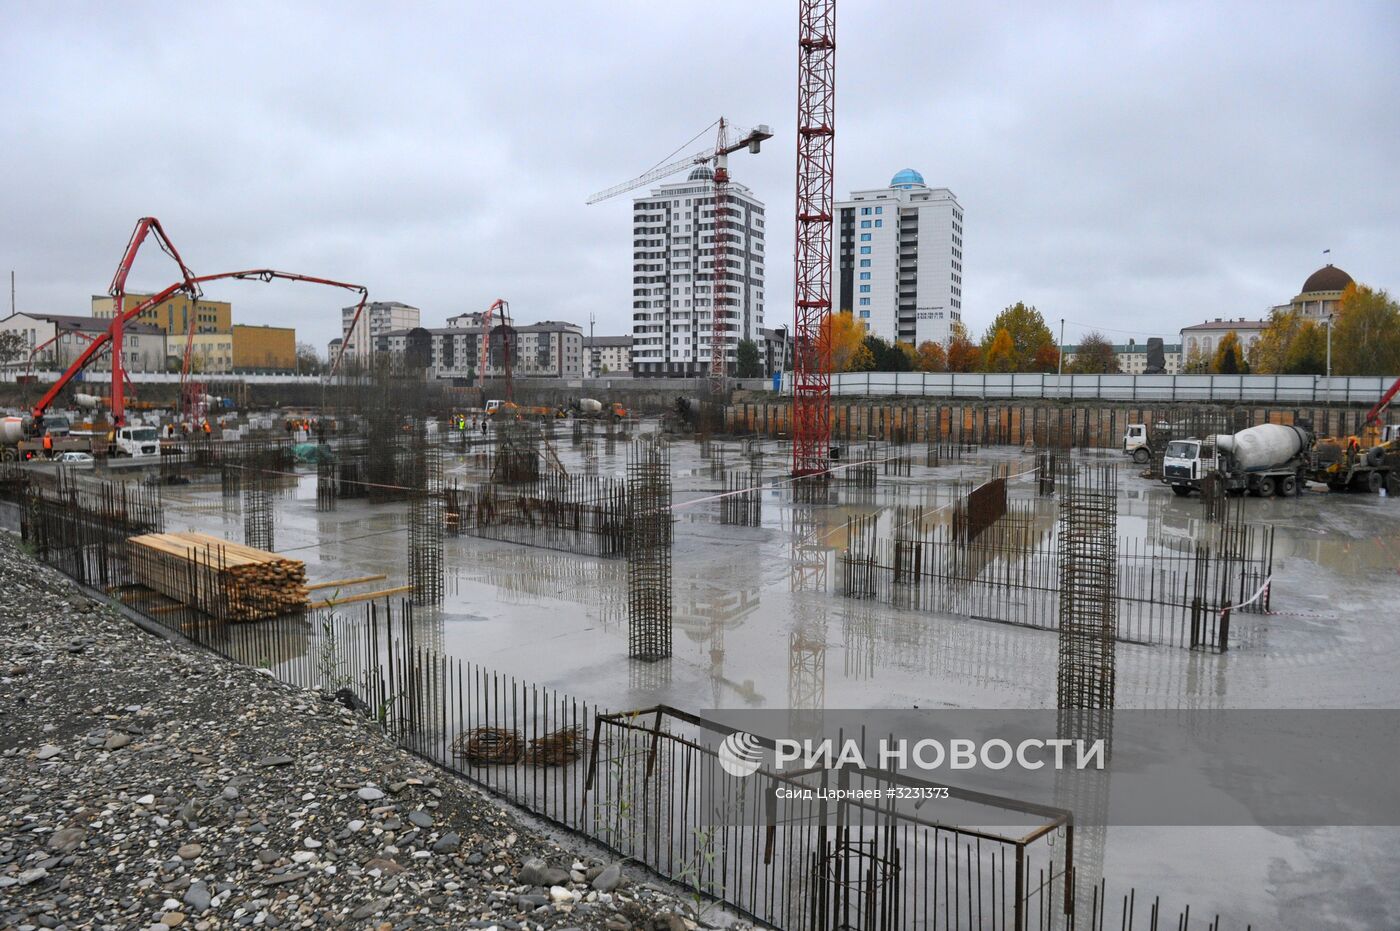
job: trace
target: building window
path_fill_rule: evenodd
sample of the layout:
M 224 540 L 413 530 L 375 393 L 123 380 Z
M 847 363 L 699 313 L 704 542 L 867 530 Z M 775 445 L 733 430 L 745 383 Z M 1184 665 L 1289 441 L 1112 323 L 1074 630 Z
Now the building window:
M 871 315 L 871 311 L 867 310 L 861 310 L 859 313 L 860 318 L 864 319 L 868 319 Z
M 871 267 L 871 259 L 862 259 L 858 261 L 861 268 L 867 268 Z
M 859 299 L 860 306 L 869 306 L 871 299 L 863 297 Z M 862 316 L 868 315 L 868 312 L 863 312 Z
M 871 289 L 871 285 L 867 284 L 861 284 L 859 288 L 860 293 L 870 293 Z
M 860 272 L 859 279 L 863 281 L 870 280 L 871 278 L 871 272 Z
M 882 206 L 876 206 L 874 209 L 874 213 L 878 215 L 882 214 L 883 208 Z
M 860 225 L 862 229 L 867 229 L 871 228 L 871 220 L 862 220 Z
M 864 207 L 860 209 L 862 215 L 868 215 L 872 212 L 870 207 Z
M 872 237 L 870 233 L 861 233 L 860 236 L 860 241 L 865 242 L 870 242 Z
M 876 219 L 874 222 L 874 226 L 877 228 L 881 228 L 883 223 L 882 219 Z
M 860 254 L 865 255 L 871 254 L 871 246 L 860 246 Z

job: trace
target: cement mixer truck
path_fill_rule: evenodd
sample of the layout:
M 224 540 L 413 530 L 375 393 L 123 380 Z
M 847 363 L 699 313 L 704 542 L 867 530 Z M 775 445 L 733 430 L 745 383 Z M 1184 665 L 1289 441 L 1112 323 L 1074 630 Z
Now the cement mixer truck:
M 1296 495 L 1302 487 L 1307 475 L 1309 453 L 1315 441 L 1314 433 L 1305 425 L 1262 424 L 1231 434 L 1222 434 L 1202 439 L 1183 439 L 1170 441 L 1164 450 L 1162 482 L 1171 487 L 1176 495 L 1184 497 L 1200 489 L 1208 475 L 1219 475 L 1227 492 L 1236 494 L 1245 493 L 1262 497 Z

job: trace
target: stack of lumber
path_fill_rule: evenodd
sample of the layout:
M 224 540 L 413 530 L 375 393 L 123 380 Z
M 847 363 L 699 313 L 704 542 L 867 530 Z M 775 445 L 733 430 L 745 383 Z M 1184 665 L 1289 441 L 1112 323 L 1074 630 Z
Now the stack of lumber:
M 129 562 L 136 581 L 179 602 L 226 620 L 252 621 L 304 610 L 310 603 L 304 562 L 198 532 L 148 534 L 127 538 Z

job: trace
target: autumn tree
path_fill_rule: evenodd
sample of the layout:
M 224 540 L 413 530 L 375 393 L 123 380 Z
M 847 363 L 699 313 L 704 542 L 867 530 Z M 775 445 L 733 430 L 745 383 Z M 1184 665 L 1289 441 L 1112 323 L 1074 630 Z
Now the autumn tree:
M 1060 366 L 1060 350 L 1057 346 L 1046 344 L 1037 349 L 1031 364 L 1031 371 L 1042 373 L 1053 373 L 1058 371 Z
M 1097 331 L 1091 331 L 1082 337 L 1076 349 L 1073 362 L 1067 367 L 1070 372 L 1077 374 L 1116 374 L 1121 371 L 1113 344 L 1102 334 Z
M 1019 302 L 1006 308 L 994 319 L 984 335 L 981 346 L 983 358 L 990 358 L 992 345 L 1004 329 L 1012 341 L 1011 366 L 1003 371 L 1033 371 L 1038 353 L 1047 346 L 1052 352 L 1056 344 L 1052 333 L 1035 307 Z
M 897 341 L 895 345 L 898 350 L 905 356 L 907 362 L 907 366 L 903 371 L 918 371 L 920 359 L 918 352 L 913 343 L 902 341 Z
M 943 346 L 934 341 L 928 340 L 919 345 L 917 349 L 917 367 L 919 371 L 928 372 L 946 372 L 948 367 L 947 354 Z
M 965 326 L 960 321 L 951 324 L 949 341 L 945 355 L 948 372 L 975 372 L 981 367 L 982 355 L 980 348 L 969 337 Z
M 864 347 L 866 331 L 863 325 L 847 312 L 838 312 L 827 315 L 822 323 L 818 338 L 830 347 L 832 372 L 869 370 L 869 357 L 858 357 Z
M 1352 283 L 1343 292 L 1333 326 L 1332 343 L 1333 375 L 1392 375 L 1400 371 L 1400 306 L 1384 291 Z
M 1282 373 L 1291 345 L 1300 331 L 1305 319 L 1301 312 L 1289 306 L 1272 310 L 1254 349 L 1254 367 L 1256 371 L 1271 374 Z
M 1206 358 L 1198 347 L 1192 347 L 1186 354 L 1181 366 L 1181 373 L 1186 374 L 1207 374 L 1210 366 L 1210 360 Z
M 1230 330 L 1220 339 L 1211 363 L 1212 372 L 1218 374 L 1240 374 L 1248 371 L 1238 335 L 1234 330 Z
M 1287 374 L 1326 375 L 1326 351 L 1327 337 L 1324 324 L 1311 320 L 1304 320 L 1290 341 L 1277 373 Z
M 990 372 L 1013 372 L 1017 370 L 1016 350 L 1012 336 L 1008 329 L 1003 327 L 998 329 L 989 344 L 985 345 L 983 351 L 983 368 Z

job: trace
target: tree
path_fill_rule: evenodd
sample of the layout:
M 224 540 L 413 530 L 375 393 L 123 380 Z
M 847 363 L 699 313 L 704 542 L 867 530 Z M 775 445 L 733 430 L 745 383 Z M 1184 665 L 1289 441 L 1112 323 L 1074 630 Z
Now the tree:
M 1187 353 L 1181 369 L 1182 374 L 1206 374 L 1209 368 L 1209 360 L 1204 357 L 1199 348 L 1193 347 Z
M 1075 358 L 1069 369 L 1073 374 L 1115 374 L 1120 372 L 1117 356 L 1112 343 L 1102 334 L 1097 331 L 1091 331 L 1083 336 L 1075 352 Z
M 1268 320 L 1254 348 L 1254 368 L 1259 372 L 1271 374 L 1282 373 L 1292 343 L 1296 338 L 1304 320 L 1303 315 L 1291 306 L 1271 310 Z
M 28 356 L 29 348 L 27 340 L 17 331 L 13 330 L 0 332 L 0 367 L 7 367 L 17 363 Z
M 1056 373 L 1060 367 L 1060 350 L 1056 345 L 1044 344 L 1036 352 L 1032 362 L 1031 371 L 1043 373 Z
M 952 372 L 975 372 L 981 367 L 982 353 L 978 346 L 970 340 L 964 325 L 960 322 L 955 322 L 950 329 L 950 336 L 946 353 L 947 371 Z
M 1016 350 L 1009 330 L 1004 327 L 997 330 L 989 345 L 984 345 L 983 354 L 983 368 L 990 372 L 1013 372 L 1017 370 Z
M 1400 306 L 1384 291 L 1352 283 L 1343 292 L 1334 321 L 1332 339 L 1333 375 L 1393 375 L 1400 371 Z
M 910 371 L 913 367 L 910 358 L 899 347 L 898 343 L 892 344 L 877 336 L 870 335 L 865 338 L 865 346 L 870 352 L 870 371 L 893 372 Z
M 920 359 L 916 348 L 911 342 L 897 341 L 895 347 L 904 355 L 907 365 L 902 371 L 915 371 L 919 370 L 919 363 Z
M 1037 355 L 1045 346 L 1053 351 L 1055 344 L 1054 337 L 1036 308 L 1019 302 L 1004 309 L 992 322 L 983 337 L 981 348 L 984 357 L 990 357 L 992 344 L 1004 329 L 1013 343 L 1009 367 L 1003 371 L 1034 371 Z
M 1211 371 L 1217 374 L 1240 374 L 1248 371 L 1243 355 L 1239 338 L 1235 330 L 1230 330 L 1219 340 L 1211 365 Z
M 853 315 L 847 312 L 836 312 L 828 315 L 822 323 L 819 338 L 829 346 L 831 355 L 831 371 L 836 372 L 869 370 L 863 366 L 870 364 L 867 359 L 856 359 L 857 355 L 864 346 L 866 331 L 863 325 L 856 320 Z
M 737 344 L 736 357 L 736 376 L 740 378 L 756 378 L 763 377 L 763 370 L 758 346 L 752 339 L 743 339 Z
M 1289 344 L 1281 365 L 1276 371 L 1281 374 L 1322 375 L 1326 373 L 1326 343 L 1327 339 L 1324 325 L 1313 320 L 1304 320 Z
M 325 364 L 312 344 L 305 342 L 297 342 L 295 347 L 296 365 L 297 372 L 301 374 L 319 374 L 323 371 Z
M 917 370 L 925 372 L 943 372 L 947 370 L 947 355 L 943 346 L 930 340 L 919 345 L 917 349 Z

